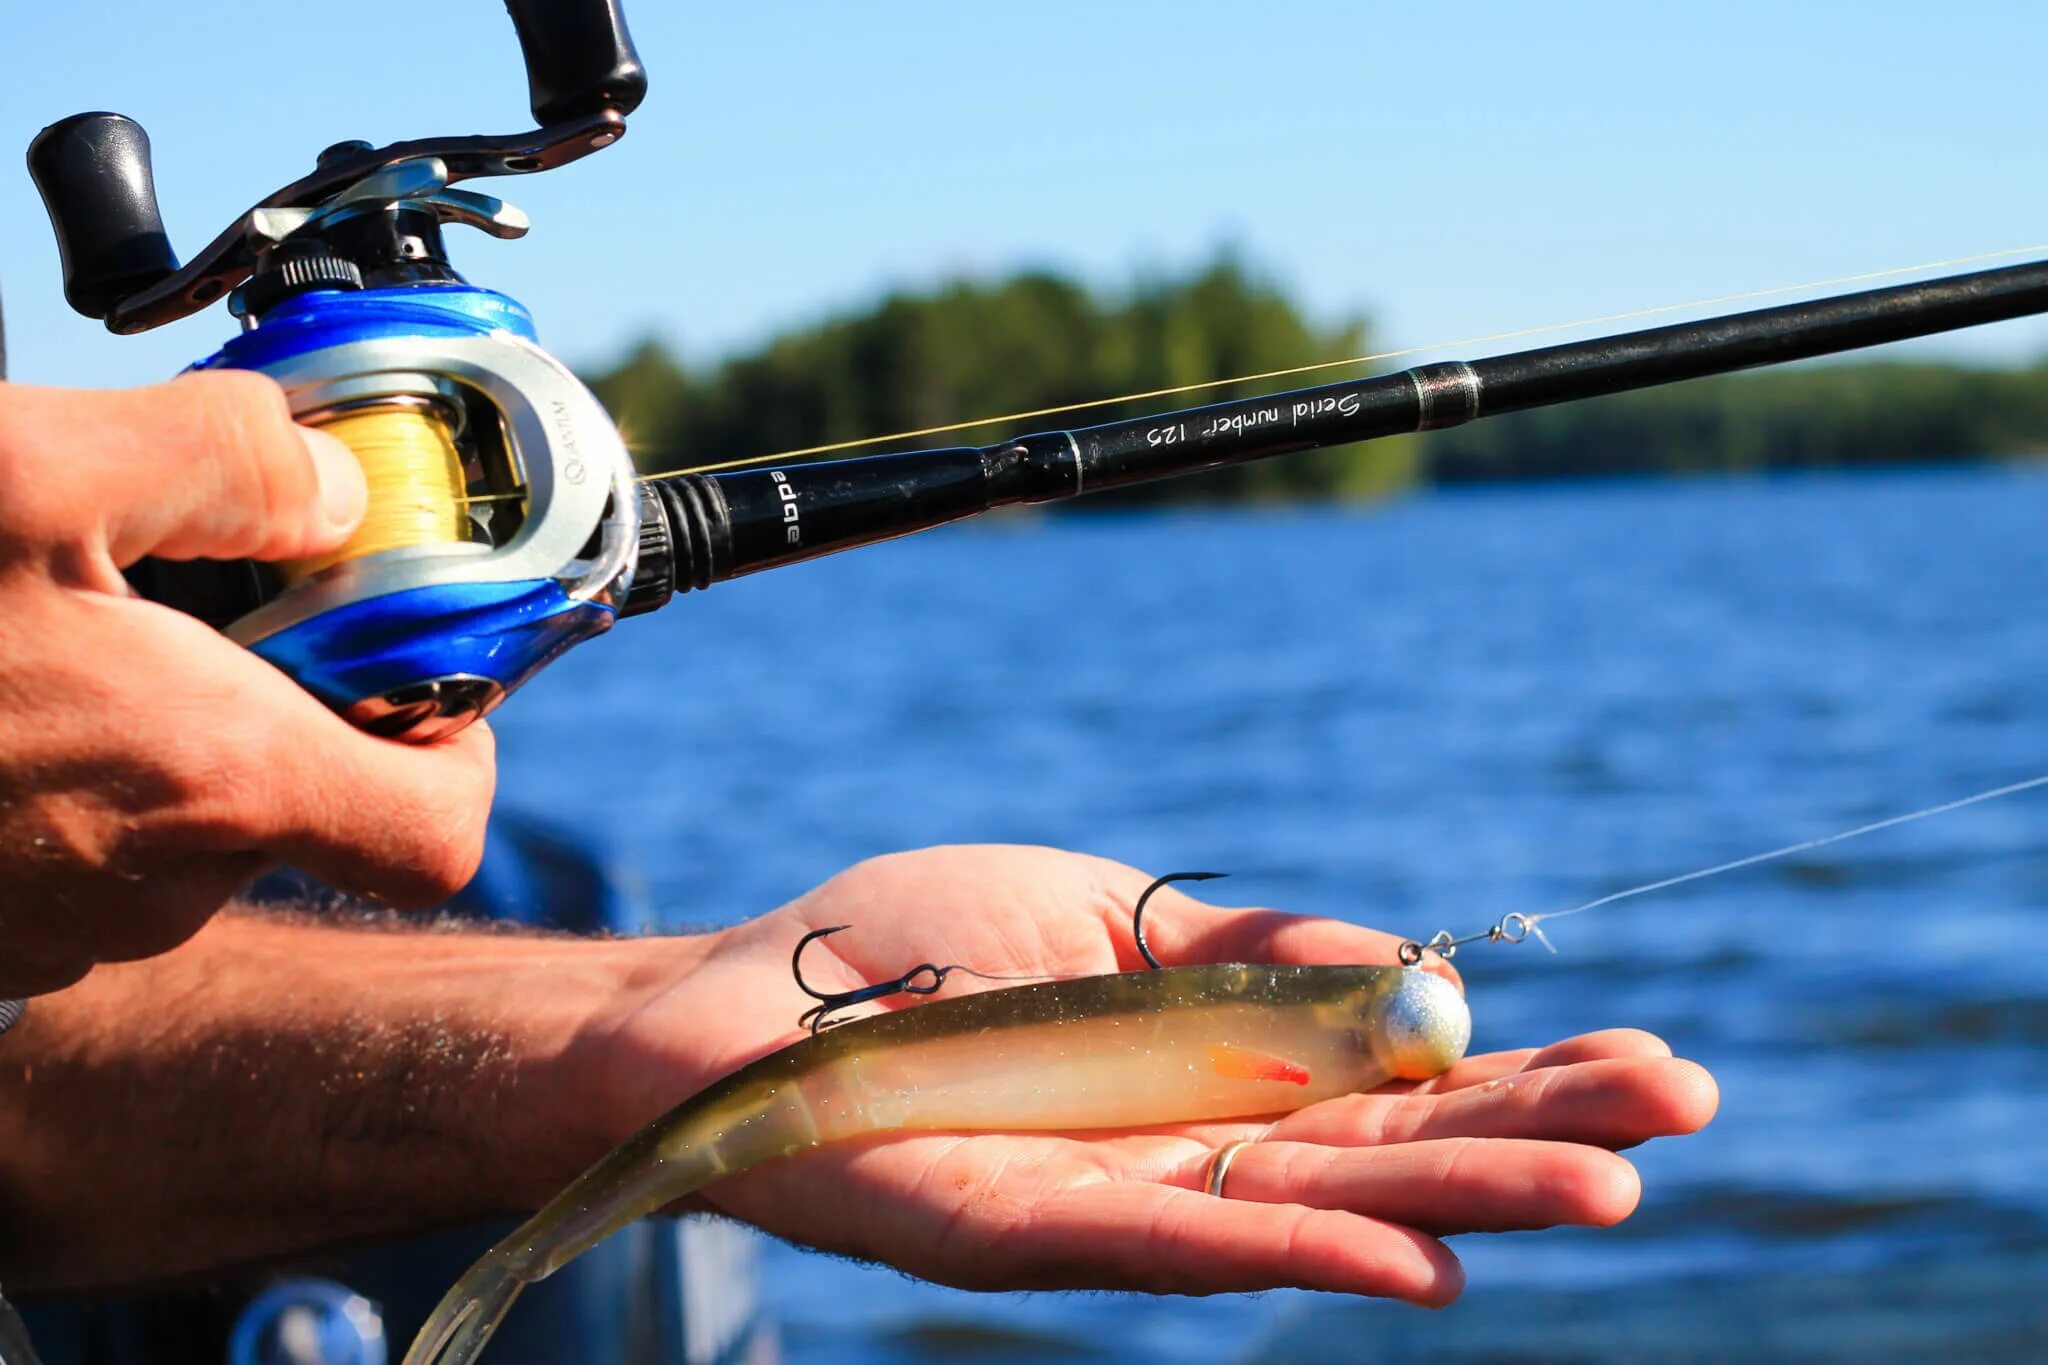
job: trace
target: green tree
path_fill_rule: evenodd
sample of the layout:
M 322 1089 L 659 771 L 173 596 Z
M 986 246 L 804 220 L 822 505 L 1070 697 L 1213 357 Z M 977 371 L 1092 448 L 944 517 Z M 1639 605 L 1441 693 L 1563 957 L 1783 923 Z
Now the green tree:
M 624 427 L 644 470 L 690 467 L 1137 393 L 1155 393 L 1224 376 L 1280 370 L 1365 352 L 1368 330 L 1358 317 L 1322 326 L 1235 254 L 1225 251 L 1200 267 L 1109 294 L 1045 270 L 887 294 L 869 307 L 791 331 L 756 350 L 693 373 L 656 342 L 644 341 L 591 382 Z M 1090 503 L 1176 500 L 1361 498 L 1429 482 L 1770 470 L 2006 455 L 2048 446 L 2048 365 L 1998 370 L 1927 362 L 1866 361 L 1766 370 L 1483 420 L 1446 431 L 1264 461 L 1101 496 Z M 1084 425 L 1341 377 L 1342 370 L 1154 398 L 898 441 L 893 448 L 992 442 L 1023 431 Z
M 660 342 L 650 339 L 640 341 L 616 367 L 589 379 L 590 386 L 617 423 L 642 470 L 669 469 L 678 453 L 674 442 L 686 423 L 686 412 L 690 399 L 690 379 L 683 368 Z
M 1426 478 L 1436 482 L 1726 471 L 1766 471 L 2010 455 L 2048 445 L 2048 368 L 1997 370 L 1947 364 L 1866 361 L 1760 371 L 1494 418 L 1424 437 L 1421 457 Z
M 1122 294 L 1106 296 L 1048 271 L 1028 271 L 993 283 L 954 282 L 929 291 L 891 293 L 867 309 L 795 331 L 700 374 L 691 374 L 655 341 L 641 342 L 620 365 L 593 378 L 593 386 L 627 431 L 643 468 L 675 468 L 807 448 L 998 414 L 1025 412 L 1357 354 L 1366 346 L 1366 326 L 1357 318 L 1323 328 L 1312 322 L 1277 288 L 1228 252 L 1190 273 L 1146 281 Z M 1366 495 L 1406 484 L 1413 468 L 1407 442 L 1382 442 L 1218 471 L 1121 495 L 1142 500 L 1251 497 L 1288 498 Z M 953 443 L 985 444 L 1024 430 L 1107 421 L 1177 402 L 1190 405 L 1233 395 L 1210 389 L 1184 396 L 899 442 L 896 448 Z

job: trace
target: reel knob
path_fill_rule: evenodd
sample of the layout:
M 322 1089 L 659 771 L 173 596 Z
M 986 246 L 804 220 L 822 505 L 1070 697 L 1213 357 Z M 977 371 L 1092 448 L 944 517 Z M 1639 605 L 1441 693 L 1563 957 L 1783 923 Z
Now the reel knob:
M 59 244 L 67 303 L 84 316 L 103 320 L 121 300 L 177 272 L 178 262 L 163 227 L 153 179 L 149 138 L 139 124 L 117 113 L 93 112 L 71 116 L 43 129 L 30 144 L 29 170 L 43 198 Z
M 531 108 L 542 127 L 606 110 L 628 115 L 638 107 L 647 92 L 647 77 L 624 21 L 618 0 L 506 0 L 527 68 Z

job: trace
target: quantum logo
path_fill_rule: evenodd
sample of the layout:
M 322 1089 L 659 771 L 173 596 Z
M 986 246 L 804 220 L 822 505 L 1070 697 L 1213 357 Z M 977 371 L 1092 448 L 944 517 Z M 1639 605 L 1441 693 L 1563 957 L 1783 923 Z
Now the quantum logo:
M 574 486 L 581 485 L 586 477 L 586 468 L 580 456 L 575 417 L 568 404 L 561 399 L 551 399 L 550 413 L 558 456 L 558 468 L 565 483 Z

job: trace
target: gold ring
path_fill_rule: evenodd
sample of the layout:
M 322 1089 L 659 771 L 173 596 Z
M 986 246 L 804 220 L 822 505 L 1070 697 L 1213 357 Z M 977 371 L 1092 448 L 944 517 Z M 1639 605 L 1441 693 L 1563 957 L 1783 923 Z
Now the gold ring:
M 1206 1169 L 1205 1188 L 1209 1195 L 1220 1198 L 1224 1197 L 1224 1186 L 1230 1166 L 1240 1151 L 1252 1145 L 1250 1140 L 1237 1140 L 1218 1148 L 1210 1158 Z

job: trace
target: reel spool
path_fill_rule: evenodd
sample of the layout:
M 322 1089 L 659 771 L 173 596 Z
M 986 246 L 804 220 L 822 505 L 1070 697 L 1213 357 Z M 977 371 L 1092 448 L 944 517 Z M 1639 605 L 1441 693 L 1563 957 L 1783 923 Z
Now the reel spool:
M 372 496 L 364 520 L 346 544 L 331 555 L 254 572 L 277 582 L 224 626 L 225 634 L 271 660 L 362 728 L 419 743 L 451 733 L 494 708 L 509 692 L 564 649 L 609 628 L 631 583 L 638 550 L 640 495 L 623 441 L 595 398 L 564 366 L 532 343 L 523 311 L 503 296 L 465 285 L 438 288 L 310 294 L 281 303 L 204 365 L 259 369 L 282 384 L 297 418 L 343 438 L 362 463 Z
M 370 402 L 300 419 L 306 424 L 339 438 L 357 456 L 368 486 L 368 500 L 362 523 L 343 545 L 325 555 L 281 564 L 280 572 L 287 584 L 295 584 L 337 564 L 394 549 L 470 543 L 472 528 L 467 509 L 467 478 L 456 443 L 459 414 L 431 400 L 402 397 Z

